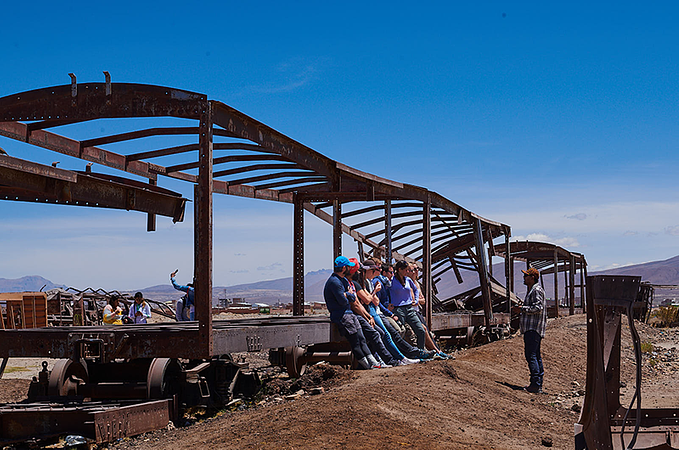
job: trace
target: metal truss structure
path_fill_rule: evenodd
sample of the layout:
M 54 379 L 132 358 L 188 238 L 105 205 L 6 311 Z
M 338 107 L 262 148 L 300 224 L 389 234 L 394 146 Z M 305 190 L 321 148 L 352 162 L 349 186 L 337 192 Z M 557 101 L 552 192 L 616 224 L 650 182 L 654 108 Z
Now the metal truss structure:
M 460 268 L 477 272 L 482 290 L 485 324 L 494 324 L 488 270 L 494 239 L 505 236 L 505 247 L 509 250 L 510 227 L 484 218 L 425 188 L 389 180 L 357 170 L 332 160 L 221 102 L 207 99 L 207 95 L 159 86 L 111 82 L 109 74 L 105 72 L 105 83 L 78 83 L 71 73 L 71 84 L 34 90 L 0 98 L 0 135 L 36 146 L 145 178 L 149 184 L 90 172 L 70 173 L 8 157 L 0 157 L 0 192 L 5 199 L 44 201 L 135 209 L 149 213 L 149 231 L 155 228 L 154 214 L 164 214 L 181 221 L 185 200 L 156 186 L 161 176 L 194 183 L 196 317 L 199 323 L 194 350 L 188 357 L 208 357 L 215 354 L 211 309 L 212 276 L 213 194 L 217 193 L 289 203 L 294 207 L 293 265 L 293 314 L 303 315 L 304 283 L 304 210 L 333 225 L 334 255 L 341 254 L 341 233 L 347 233 L 359 243 L 361 256 L 369 254 L 417 261 L 423 268 L 422 284 L 427 304 L 427 320 L 431 324 L 431 304 L 435 281 L 446 271 L 453 271 L 458 281 L 462 279 Z M 191 126 L 149 127 L 123 133 L 75 139 L 48 130 L 58 127 L 104 119 L 155 118 L 161 117 L 188 119 Z M 101 181 L 119 190 L 111 192 L 105 205 L 86 194 Z M 156 137 L 183 137 L 185 144 L 169 146 L 147 147 Z M 120 154 L 104 147 L 131 141 L 139 151 Z M 182 156 L 184 162 L 160 165 L 161 159 L 170 156 Z M 29 183 L 22 180 L 30 174 L 36 177 Z M 100 186 L 99 196 L 107 194 Z M 509 299 L 509 278 L 506 294 Z
M 583 254 L 570 251 L 554 244 L 531 241 L 517 241 L 510 244 L 509 253 L 506 246 L 495 246 L 495 253 L 509 261 L 508 266 L 512 272 L 508 278 L 510 282 L 510 290 L 514 292 L 514 260 L 526 262 L 526 268 L 533 267 L 539 270 L 542 275 L 553 274 L 553 293 L 555 301 L 555 310 L 549 316 L 559 317 L 559 272 L 564 272 L 564 289 L 566 302 L 569 306 L 569 315 L 573 315 L 575 311 L 575 289 L 580 287 L 580 296 L 584 313 L 585 287 L 585 280 L 587 276 L 587 263 Z M 579 271 L 579 283 L 576 282 L 576 275 Z M 541 280 L 544 289 L 544 278 L 541 276 Z

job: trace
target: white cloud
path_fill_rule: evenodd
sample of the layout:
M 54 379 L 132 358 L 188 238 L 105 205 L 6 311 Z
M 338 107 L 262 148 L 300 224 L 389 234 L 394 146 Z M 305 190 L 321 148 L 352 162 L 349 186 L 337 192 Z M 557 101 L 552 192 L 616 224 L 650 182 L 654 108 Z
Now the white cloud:
M 671 226 L 665 227 L 664 231 L 665 233 L 666 234 L 674 236 L 679 236 L 679 225 L 674 225 L 676 226 Z
M 572 248 L 576 248 L 580 246 L 580 244 L 576 238 L 572 237 L 568 237 L 554 238 L 542 233 L 531 233 L 525 236 L 516 236 L 512 237 L 512 241 L 528 241 L 543 242 L 548 243 L 555 244 L 564 248 L 568 249 Z
M 587 214 L 583 213 L 576 213 L 578 214 L 567 216 L 569 215 L 564 216 L 565 218 L 570 219 L 574 219 L 582 221 L 583 220 L 587 219 Z
M 587 220 L 573 220 L 568 217 L 573 215 L 557 206 L 546 205 L 542 203 L 537 204 L 534 210 L 523 209 L 519 212 L 501 213 L 487 213 L 486 216 L 511 225 L 512 229 L 522 234 L 529 230 L 538 229 L 550 234 L 563 233 L 571 235 L 583 233 L 616 233 L 621 234 L 629 230 L 636 230 L 640 232 L 657 232 L 663 230 L 668 223 L 679 223 L 679 202 L 617 202 L 583 206 L 579 214 L 587 215 Z
M 319 71 L 319 62 L 307 62 L 300 58 L 295 58 L 284 62 L 278 65 L 271 73 L 278 78 L 277 80 L 267 85 L 251 86 L 252 91 L 259 93 L 272 94 L 276 93 L 289 92 L 302 87 L 313 81 Z
M 624 231 L 623 236 L 634 236 L 638 235 L 638 232 L 629 230 L 625 232 Z

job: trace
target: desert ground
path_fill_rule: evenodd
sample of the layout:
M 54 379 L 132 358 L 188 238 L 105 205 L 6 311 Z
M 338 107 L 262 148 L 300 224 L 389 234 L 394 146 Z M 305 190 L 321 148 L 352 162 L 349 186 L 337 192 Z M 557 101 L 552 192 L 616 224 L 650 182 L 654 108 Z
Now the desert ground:
M 300 380 L 291 380 L 277 369 L 262 367 L 262 375 L 270 380 L 252 405 L 236 405 L 207 418 L 187 416 L 184 426 L 162 430 L 101 446 L 110 449 L 238 448 L 249 449 L 296 449 L 311 448 L 334 449 L 404 448 L 417 449 L 508 449 L 573 448 L 573 425 L 578 419 L 584 393 L 586 361 L 586 324 L 583 314 L 550 320 L 542 348 L 546 376 L 544 394 L 530 394 L 520 389 L 527 383 L 528 373 L 523 354 L 523 341 L 520 335 L 479 347 L 455 352 L 456 360 L 434 361 L 407 366 L 367 371 L 352 371 L 322 364 L 312 367 Z M 644 354 L 642 394 L 643 407 L 679 407 L 679 386 L 677 382 L 679 329 L 663 329 L 637 323 L 642 342 L 653 344 Z M 28 371 L 11 368 L 16 367 L 10 359 L 10 373 L 0 380 L 0 402 L 20 401 L 26 393 Z M 622 389 L 622 404 L 629 404 L 634 384 L 634 363 L 629 328 L 623 325 L 622 378 L 626 387 Z M 324 392 L 318 395 L 309 395 L 314 387 L 324 387 Z M 253 359 L 253 366 L 263 366 L 262 355 Z

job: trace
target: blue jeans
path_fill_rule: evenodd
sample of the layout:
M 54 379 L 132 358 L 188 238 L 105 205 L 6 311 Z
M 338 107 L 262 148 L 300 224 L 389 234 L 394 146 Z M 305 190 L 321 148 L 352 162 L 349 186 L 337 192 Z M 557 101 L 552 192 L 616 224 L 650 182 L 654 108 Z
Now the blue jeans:
M 425 349 L 425 340 L 426 332 L 414 308 L 410 305 L 403 306 L 399 306 L 395 307 L 394 312 L 402 323 L 408 323 L 417 337 L 417 345 L 419 349 Z
M 384 345 L 391 354 L 396 360 L 403 360 L 404 356 L 395 344 L 390 333 L 379 315 L 374 315 L 376 316 L 372 316 L 375 321 L 376 327 L 378 327 L 384 331 L 384 335 L 381 335 Z
M 540 349 L 542 338 L 538 332 L 534 330 L 529 330 L 524 333 L 525 355 L 526 361 L 527 361 L 530 373 L 530 384 L 542 389 L 544 372 Z

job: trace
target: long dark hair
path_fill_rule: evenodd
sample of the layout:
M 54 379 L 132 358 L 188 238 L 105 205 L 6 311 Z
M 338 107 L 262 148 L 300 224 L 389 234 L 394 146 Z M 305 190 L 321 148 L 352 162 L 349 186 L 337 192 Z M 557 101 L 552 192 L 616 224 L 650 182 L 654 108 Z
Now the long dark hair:
M 405 277 L 402 277 L 399 271 L 400 270 L 408 267 L 410 265 L 404 260 L 399 260 L 394 266 L 394 275 L 405 288 L 406 284 Z

